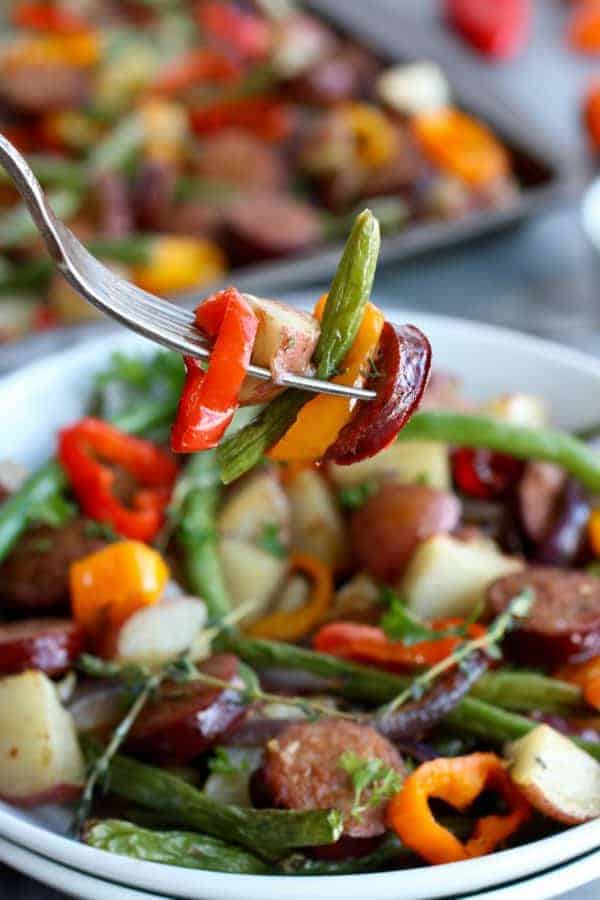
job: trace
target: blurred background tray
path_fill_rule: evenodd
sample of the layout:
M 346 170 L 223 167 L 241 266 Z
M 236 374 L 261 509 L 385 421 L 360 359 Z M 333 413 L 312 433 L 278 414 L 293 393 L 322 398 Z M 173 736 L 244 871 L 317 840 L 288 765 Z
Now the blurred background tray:
M 386 4 L 373 0 L 354 3 L 347 0 L 307 0 L 305 5 L 336 28 L 367 48 L 385 62 L 394 63 L 426 58 L 438 61 L 447 74 L 459 104 L 485 121 L 500 135 L 512 154 L 521 191 L 508 208 L 471 213 L 460 220 L 409 225 L 404 231 L 384 237 L 381 255 L 382 263 L 397 262 L 435 251 L 440 251 L 499 230 L 531 217 L 574 196 L 582 184 L 585 170 L 555 144 L 531 116 L 494 84 L 491 71 L 480 71 L 475 80 L 471 69 L 465 62 L 465 49 L 443 41 L 425 22 L 406 15 L 407 6 L 399 0 Z M 306 255 L 234 269 L 214 287 L 234 283 L 242 290 L 267 293 L 295 288 L 323 280 L 331 275 L 339 258 L 341 241 L 325 245 Z M 9 370 L 33 357 L 60 348 L 104 327 L 102 323 L 83 323 L 28 337 L 0 347 L 0 372 Z M 180 295 L 177 301 L 191 305 L 207 294 L 212 286 Z

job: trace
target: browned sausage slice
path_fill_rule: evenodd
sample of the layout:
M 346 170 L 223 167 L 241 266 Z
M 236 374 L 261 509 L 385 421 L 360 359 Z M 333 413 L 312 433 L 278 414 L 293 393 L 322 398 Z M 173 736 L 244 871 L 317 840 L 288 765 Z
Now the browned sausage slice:
M 534 589 L 536 599 L 529 616 L 522 626 L 510 633 L 505 641 L 506 652 L 522 663 L 550 667 L 571 661 L 585 660 L 600 653 L 600 579 L 586 573 L 539 566 L 526 569 L 503 577 L 492 584 L 488 592 L 489 611 L 494 616 L 503 612 L 513 598 L 526 588 Z
M 28 621 L 10 623 L 0 626 L 0 675 L 14 674 L 29 669 L 41 670 L 49 675 L 59 675 L 69 668 L 82 650 L 84 645 L 84 635 L 80 626 L 71 620 L 53 619 L 33 619 Z
M 28 615 L 67 608 L 69 599 L 69 566 L 74 562 L 106 546 L 106 540 L 100 536 L 92 524 L 81 519 L 76 519 L 57 529 L 46 525 L 33 527 L 24 535 L 0 567 L 0 608 L 8 614 Z
M 275 189 L 283 187 L 288 179 L 283 161 L 277 150 L 255 137 L 240 130 L 231 129 L 205 139 L 199 144 L 196 166 L 196 170 L 199 176 L 205 179 L 244 188 L 261 189 Z
M 302 810 L 335 808 L 341 811 L 345 818 L 344 833 L 352 837 L 372 837 L 384 833 L 386 802 L 367 808 L 359 819 L 350 816 L 354 801 L 354 789 L 351 779 L 340 764 L 340 758 L 347 749 L 366 759 L 379 759 L 403 776 L 407 773 L 403 762 L 391 743 L 369 726 L 338 718 L 324 718 L 317 721 L 292 724 L 281 734 L 269 742 L 264 767 L 264 775 L 267 787 L 277 805 L 290 809 Z
M 297 253 L 308 249 L 322 238 L 323 232 L 321 220 L 318 214 L 310 205 L 294 198 L 274 193 L 259 193 L 247 196 L 232 204 L 228 213 L 227 234 L 229 251 L 238 263 L 245 263 Z
M 237 691 L 210 687 L 199 682 L 165 685 L 158 700 L 144 709 L 135 724 L 127 741 L 127 749 L 132 753 L 157 762 L 181 764 L 188 762 L 224 739 L 245 715 L 246 710 Z M 238 660 L 234 655 L 220 654 L 212 657 L 199 667 L 201 671 L 223 681 L 232 682 L 237 678 Z

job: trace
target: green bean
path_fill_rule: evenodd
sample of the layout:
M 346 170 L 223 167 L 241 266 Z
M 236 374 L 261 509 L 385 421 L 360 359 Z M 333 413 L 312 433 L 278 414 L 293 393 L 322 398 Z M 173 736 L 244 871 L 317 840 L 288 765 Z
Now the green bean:
M 3 215 L 0 225 L 0 249 L 14 249 L 35 241 L 39 234 L 38 230 L 25 204 L 21 202 Z M 78 211 L 81 204 L 81 193 L 71 190 L 56 190 L 48 193 L 48 202 L 58 219 L 69 221 Z
M 321 335 L 314 355 L 318 377 L 327 379 L 333 376 L 355 338 L 370 295 L 380 246 L 379 225 L 370 211 L 366 210 L 357 217 L 345 247 L 331 286 L 323 315 Z M 217 450 L 223 483 L 229 483 L 239 477 L 258 463 L 266 451 L 283 436 L 295 420 L 300 410 L 311 398 L 311 393 L 289 389 L 268 404 L 256 420 L 223 441 Z
M 294 854 L 281 862 L 280 867 L 283 873 L 291 875 L 343 875 L 363 873 L 377 871 L 390 867 L 399 867 L 411 862 L 415 865 L 416 859 L 415 854 L 403 845 L 395 834 L 389 832 L 378 847 L 372 853 L 356 858 L 349 858 L 341 860 L 321 860 L 299 854 Z
M 255 420 L 230 437 L 226 437 L 219 446 L 217 451 L 222 481 L 227 484 L 235 480 L 259 463 L 266 451 L 280 439 L 294 422 L 299 412 L 311 397 L 310 393 L 296 390 L 287 390 L 270 402 Z
M 7 294 L 23 292 L 44 286 L 49 281 L 53 268 L 52 261 L 48 258 L 41 258 L 15 264 L 9 263 L 3 259 L 0 274 L 0 294 Z
M 91 253 L 103 259 L 130 265 L 146 265 L 150 259 L 153 246 L 156 241 L 156 237 L 148 234 L 133 234 L 117 238 L 94 238 L 87 242 L 87 246 Z
M 189 784 L 165 771 L 117 754 L 110 761 L 106 782 L 108 789 L 118 796 L 177 819 L 181 825 L 227 841 L 232 841 L 248 848 L 266 859 L 277 859 L 300 847 L 325 845 L 337 841 L 342 831 L 342 817 L 338 810 L 315 810 L 303 811 L 263 810 L 220 804 Z M 92 763 L 103 750 L 98 744 L 88 738 L 81 738 L 82 747 L 88 764 Z
M 469 696 L 463 699 L 459 705 L 445 717 L 444 723 L 461 734 L 467 733 L 495 743 L 502 743 L 520 738 L 532 731 L 539 723 L 522 716 Z M 573 737 L 574 742 L 596 759 L 600 759 L 600 742 L 594 742 Z
M 514 711 L 526 712 L 536 710 L 549 713 L 566 714 L 585 714 L 585 705 L 580 688 L 572 684 L 536 673 L 501 669 L 484 674 L 473 686 L 470 692 L 471 696 Z
M 90 154 L 88 162 L 89 171 L 93 174 L 104 172 L 124 169 L 136 156 L 142 145 L 144 138 L 144 130 L 142 121 L 138 113 L 134 112 L 121 119 L 118 125 L 101 141 L 97 144 Z
M 416 414 L 400 433 L 398 440 L 430 440 L 446 442 L 454 445 L 488 449 L 508 454 L 521 459 L 535 459 L 556 463 L 592 491 L 600 491 L 600 455 L 581 441 L 566 432 L 547 429 L 536 429 L 505 422 L 489 417 L 469 415 L 444 411 L 428 411 Z
M 581 711 L 581 696 L 577 689 L 560 681 L 531 673 L 508 673 L 500 672 L 486 674 L 471 691 L 478 696 L 466 696 L 443 721 L 459 731 L 494 741 L 501 742 L 521 737 L 539 724 L 493 704 L 490 700 L 525 711 L 540 708 L 547 711 L 576 712 Z M 411 682 L 407 678 L 285 643 L 248 638 L 230 629 L 221 632 L 213 645 L 217 648 L 235 653 L 248 664 L 260 670 L 272 667 L 294 668 L 314 673 L 327 679 L 327 689 L 351 699 L 380 704 L 392 699 Z M 600 759 L 600 743 L 574 739 L 593 756 Z
M 218 547 L 216 527 L 216 510 L 220 493 L 219 469 L 214 451 L 208 451 L 194 455 L 188 464 L 175 490 L 174 500 L 175 516 L 178 524 L 177 535 L 185 555 L 185 570 L 189 588 L 205 600 L 211 621 L 219 623 L 230 610 L 230 601 L 225 583 Z M 178 504 L 178 491 L 182 496 Z
M 409 684 L 409 679 L 377 669 L 345 661 L 328 654 L 316 652 L 294 645 L 276 641 L 248 638 L 232 629 L 228 629 L 221 632 L 213 644 L 214 648 L 233 652 L 254 668 L 261 669 L 283 667 L 308 671 L 327 679 L 327 689 L 352 699 L 379 704 L 391 699 Z
M 58 156 L 42 154 L 33 154 L 27 156 L 27 161 L 37 179 L 45 186 L 80 191 L 86 187 L 87 176 L 83 166 L 79 165 L 75 161 Z M 10 179 L 5 170 L 0 169 L 0 184 L 11 184 Z
M 322 318 L 320 339 L 314 354 L 317 378 L 327 379 L 333 376 L 355 339 L 372 289 L 380 246 L 379 224 L 370 211 L 365 209 L 356 219 L 339 263 L 331 285 Z
M 52 460 L 47 463 L 27 479 L 20 489 L 13 494 L 0 505 L 0 562 L 4 559 L 27 526 L 32 509 L 36 506 L 47 501 L 58 494 L 65 488 L 67 481 L 64 471 L 56 461 Z
M 242 874 L 267 874 L 273 870 L 254 854 L 216 838 L 195 833 L 178 831 L 153 831 L 123 820 L 107 819 L 87 823 L 83 833 L 83 841 L 93 847 L 139 860 L 196 869 Z

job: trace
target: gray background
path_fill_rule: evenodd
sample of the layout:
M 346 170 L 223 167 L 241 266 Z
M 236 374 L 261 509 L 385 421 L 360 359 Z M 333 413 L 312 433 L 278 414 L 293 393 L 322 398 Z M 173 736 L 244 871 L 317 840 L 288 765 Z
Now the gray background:
M 377 280 L 377 300 L 396 306 L 423 309 L 517 327 L 600 353 L 600 262 L 582 232 L 579 202 L 575 202 L 511 230 L 456 249 L 381 270 Z M 600 65 L 568 54 L 562 42 L 566 4 L 559 0 L 537 0 L 534 40 L 524 56 L 509 65 L 491 66 L 483 63 L 444 31 L 437 20 L 435 0 L 366 0 L 375 10 L 378 2 L 385 3 L 398 11 L 400 29 L 403 15 L 421 21 L 471 67 L 474 79 L 483 77 L 496 83 L 528 112 L 532 129 L 539 125 L 572 160 L 575 167 L 580 165 L 585 148 L 578 115 L 580 96 L 593 73 L 600 74 Z M 59 900 L 62 895 L 39 886 L 0 866 L 0 897 L 12 900 Z M 569 896 L 569 900 L 592 900 L 600 895 L 600 882 L 590 888 Z

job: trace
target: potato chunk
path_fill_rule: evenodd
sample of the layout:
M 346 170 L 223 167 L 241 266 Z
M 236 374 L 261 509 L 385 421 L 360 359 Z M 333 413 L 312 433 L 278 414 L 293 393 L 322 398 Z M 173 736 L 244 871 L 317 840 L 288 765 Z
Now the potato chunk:
M 320 334 L 319 322 L 311 315 L 274 300 L 260 298 L 244 293 L 244 297 L 258 317 L 258 329 L 252 355 L 252 364 L 271 369 L 275 382 L 284 371 L 302 375 L 307 372 Z M 281 389 L 275 384 L 250 377 L 245 380 L 240 396 L 240 403 L 245 404 L 264 403 L 273 398 Z
M 484 597 L 487 587 L 499 576 L 521 569 L 523 565 L 518 559 L 503 555 L 492 541 L 482 540 L 463 542 L 449 535 L 438 534 L 419 544 L 409 561 L 398 589 L 413 612 L 426 620 L 438 618 L 467 616 Z
M 393 444 L 371 458 L 349 466 L 331 465 L 329 471 L 334 482 L 342 488 L 357 486 L 367 481 L 384 477 L 392 477 L 401 484 L 424 483 L 428 486 L 441 490 L 451 490 L 451 479 L 448 452 L 445 444 L 431 441 L 404 441 Z
M 85 766 L 77 740 L 74 723 L 70 713 L 61 706 L 54 683 L 42 672 L 32 670 L 0 679 L 0 795 L 5 799 L 20 805 L 32 805 L 43 802 L 54 802 L 75 797 L 84 782 Z
M 291 545 L 293 551 L 311 554 L 333 568 L 340 568 L 345 560 L 347 543 L 344 522 L 332 491 L 322 475 L 312 469 L 305 469 L 297 474 L 288 487 L 287 491 L 291 507 Z
M 505 752 L 509 760 L 511 778 L 535 808 L 544 815 L 566 824 L 580 824 L 600 816 L 600 764 L 572 741 L 549 726 L 542 724 L 522 738 L 508 745 Z

